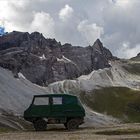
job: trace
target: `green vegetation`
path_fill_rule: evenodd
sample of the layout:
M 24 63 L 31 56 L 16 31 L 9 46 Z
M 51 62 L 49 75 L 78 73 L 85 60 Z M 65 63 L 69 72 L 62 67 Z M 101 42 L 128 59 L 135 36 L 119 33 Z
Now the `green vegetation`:
M 126 122 L 140 122 L 140 91 L 136 90 L 134 90 L 124 87 L 104 87 L 106 88 L 98 89 L 97 89 L 89 93 L 81 93 L 80 95 L 81 101 L 94 110 L 98 112 L 106 114 L 120 119 Z
M 109 135 L 122 135 L 135 134 L 140 134 L 140 129 L 118 129 L 116 130 L 109 130 L 96 132 L 96 134 Z
M 133 62 L 123 65 L 123 68 L 130 73 L 138 75 L 140 75 L 140 63 L 136 62 L 138 63 L 134 62 Z

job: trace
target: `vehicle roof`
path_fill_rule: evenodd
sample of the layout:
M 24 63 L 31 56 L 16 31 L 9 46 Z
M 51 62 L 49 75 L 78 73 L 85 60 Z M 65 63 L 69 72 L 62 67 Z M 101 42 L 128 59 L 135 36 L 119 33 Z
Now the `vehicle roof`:
M 64 96 L 67 97 L 65 96 L 70 97 L 77 97 L 75 95 L 67 94 L 57 93 L 59 94 L 46 94 L 38 95 L 34 95 L 34 97 L 61 97 L 59 96 L 64 97 Z

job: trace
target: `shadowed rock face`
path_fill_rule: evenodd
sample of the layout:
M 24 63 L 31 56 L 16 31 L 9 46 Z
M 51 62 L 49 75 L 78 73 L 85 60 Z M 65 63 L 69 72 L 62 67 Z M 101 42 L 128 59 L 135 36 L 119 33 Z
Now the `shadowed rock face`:
M 140 53 L 138 53 L 137 57 L 140 57 Z
M 108 60 L 116 59 L 112 56 L 112 55 L 110 51 L 104 47 L 103 46 L 99 39 L 97 39 L 93 46 L 84 47 L 76 46 L 72 46 L 71 44 L 67 44 L 61 45 L 61 43 L 56 41 L 55 39 L 45 39 L 42 34 L 36 32 L 29 34 L 30 33 L 18 32 L 15 31 L 1 37 L 0 38 L 0 66 L 8 69 L 12 70 L 13 73 L 15 77 L 17 77 L 19 72 L 20 72 L 30 81 L 39 85 L 47 85 L 50 83 L 61 80 L 68 79 L 72 79 L 80 76 L 81 75 L 90 73 L 93 69 L 98 70 L 96 69 L 101 69 L 107 67 L 109 67 Z

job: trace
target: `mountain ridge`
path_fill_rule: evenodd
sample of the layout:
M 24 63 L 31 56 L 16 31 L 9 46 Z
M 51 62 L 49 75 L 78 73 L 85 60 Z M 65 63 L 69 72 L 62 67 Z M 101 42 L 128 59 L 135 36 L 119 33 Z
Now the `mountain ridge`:
M 78 77 L 84 74 L 89 74 L 93 70 L 101 69 L 106 67 L 110 67 L 109 60 L 113 60 L 116 59 L 108 49 L 104 47 L 100 40 L 98 38 L 92 46 L 83 47 L 77 46 L 73 46 L 69 43 L 62 45 L 54 39 L 46 39 L 43 35 L 38 32 L 35 32 L 30 34 L 27 32 L 20 32 L 14 31 L 10 33 L 1 37 L 0 38 L 0 66 L 8 69 L 12 71 L 15 77 L 18 77 L 18 73 L 21 72 L 26 78 L 32 82 L 42 86 L 45 86 L 51 83 L 62 80 L 67 79 L 73 79 Z

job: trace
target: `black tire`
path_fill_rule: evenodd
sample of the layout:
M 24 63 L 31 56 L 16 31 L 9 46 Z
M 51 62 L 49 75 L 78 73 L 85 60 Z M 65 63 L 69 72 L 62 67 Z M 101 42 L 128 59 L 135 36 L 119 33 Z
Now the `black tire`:
M 66 128 L 69 130 L 74 130 L 79 128 L 79 121 L 76 119 L 72 119 L 68 121 L 66 125 Z
M 45 131 L 47 127 L 47 124 L 45 120 L 39 119 L 40 120 L 36 120 L 33 124 L 36 131 Z

